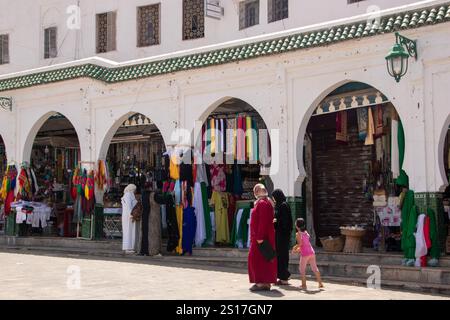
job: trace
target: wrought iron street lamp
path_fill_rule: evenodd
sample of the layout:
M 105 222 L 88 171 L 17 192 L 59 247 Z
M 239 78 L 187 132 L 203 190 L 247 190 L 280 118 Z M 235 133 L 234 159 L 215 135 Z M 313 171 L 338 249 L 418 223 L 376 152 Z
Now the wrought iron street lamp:
M 403 36 L 396 32 L 396 43 L 391 50 L 388 56 L 386 56 L 386 60 L 388 72 L 398 82 L 407 73 L 408 69 L 408 63 L 409 57 L 414 57 L 417 61 L 417 52 L 416 41 L 407 38 Z

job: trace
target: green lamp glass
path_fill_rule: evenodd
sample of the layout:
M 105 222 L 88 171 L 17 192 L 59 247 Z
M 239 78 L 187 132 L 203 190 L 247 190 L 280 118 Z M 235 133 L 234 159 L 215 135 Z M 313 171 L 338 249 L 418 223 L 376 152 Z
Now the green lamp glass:
M 386 58 L 387 68 L 389 75 L 393 77 L 397 82 L 407 73 L 409 64 L 409 57 L 414 57 L 417 61 L 417 52 L 416 41 L 411 40 L 405 37 L 400 35 L 399 33 L 395 33 L 396 37 L 396 42 Z

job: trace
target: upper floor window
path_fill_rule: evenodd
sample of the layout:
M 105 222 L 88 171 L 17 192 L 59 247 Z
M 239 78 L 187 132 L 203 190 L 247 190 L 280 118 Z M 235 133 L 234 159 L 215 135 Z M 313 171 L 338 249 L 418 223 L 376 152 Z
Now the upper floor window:
M 268 3 L 268 21 L 269 23 L 288 18 L 288 5 L 289 1 L 287 0 L 269 0 Z
M 183 0 L 183 40 L 195 39 L 204 37 L 205 25 L 205 16 L 204 0 Z
M 241 29 L 243 29 L 259 24 L 259 0 L 247 0 L 239 3 L 239 16 L 240 20 L 239 27 Z
M 55 27 L 49 27 L 51 28 L 46 28 L 44 31 L 44 59 L 54 58 L 57 57 L 57 28 Z
M 138 7 L 138 47 L 143 47 L 160 44 L 160 4 L 151 5 L 140 7 Z
M 9 35 L 7 34 L 3 34 L 1 35 L 0 36 L 0 64 L 8 64 L 9 62 Z
M 103 53 L 116 50 L 116 12 L 108 12 L 106 13 L 97 14 L 96 19 L 97 41 L 96 49 L 97 53 Z

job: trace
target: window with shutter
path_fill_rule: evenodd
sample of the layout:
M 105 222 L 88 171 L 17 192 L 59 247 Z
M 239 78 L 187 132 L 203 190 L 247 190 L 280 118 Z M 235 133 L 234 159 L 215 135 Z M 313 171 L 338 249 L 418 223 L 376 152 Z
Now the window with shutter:
M 4 35 L 0 35 L 0 64 L 7 64 L 10 62 L 9 59 L 9 35 L 7 34 L 2 34 Z
M 53 58 L 57 57 L 57 28 L 55 27 L 49 27 L 51 28 L 46 28 L 44 31 L 44 58 L 46 59 Z
M 97 49 L 97 53 L 103 53 L 116 50 L 116 12 L 109 12 L 107 13 L 97 14 L 96 21 L 97 36 L 96 45 Z
M 142 7 L 138 7 L 138 43 L 138 47 L 143 47 L 147 46 L 156 45 L 160 43 L 160 4 L 151 5 Z
M 203 38 L 205 29 L 205 0 L 183 0 L 183 40 L 187 40 L 199 38 Z
M 268 3 L 268 21 L 269 23 L 281 20 L 288 18 L 289 9 L 288 8 L 289 4 L 289 0 L 269 0 Z
M 242 29 L 248 28 L 255 25 L 259 24 L 259 0 L 246 0 L 248 1 L 243 1 L 239 3 L 239 28 Z

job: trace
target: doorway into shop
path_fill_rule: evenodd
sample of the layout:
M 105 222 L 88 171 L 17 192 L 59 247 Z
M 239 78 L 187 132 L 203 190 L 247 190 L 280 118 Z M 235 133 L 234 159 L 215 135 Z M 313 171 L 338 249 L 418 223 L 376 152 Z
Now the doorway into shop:
M 323 245 L 329 240 L 337 242 L 342 233 L 351 232 L 358 235 L 363 246 L 383 251 L 400 251 L 400 224 L 401 220 L 400 195 L 407 183 L 401 170 L 401 165 L 404 155 L 404 136 L 397 134 L 403 131 L 399 116 L 391 102 L 381 92 L 367 84 L 358 82 L 350 82 L 336 89 L 318 104 L 309 122 L 304 139 L 305 151 L 304 158 L 307 175 L 305 186 L 306 198 L 313 202 L 306 206 L 312 211 L 313 227 L 317 245 Z

